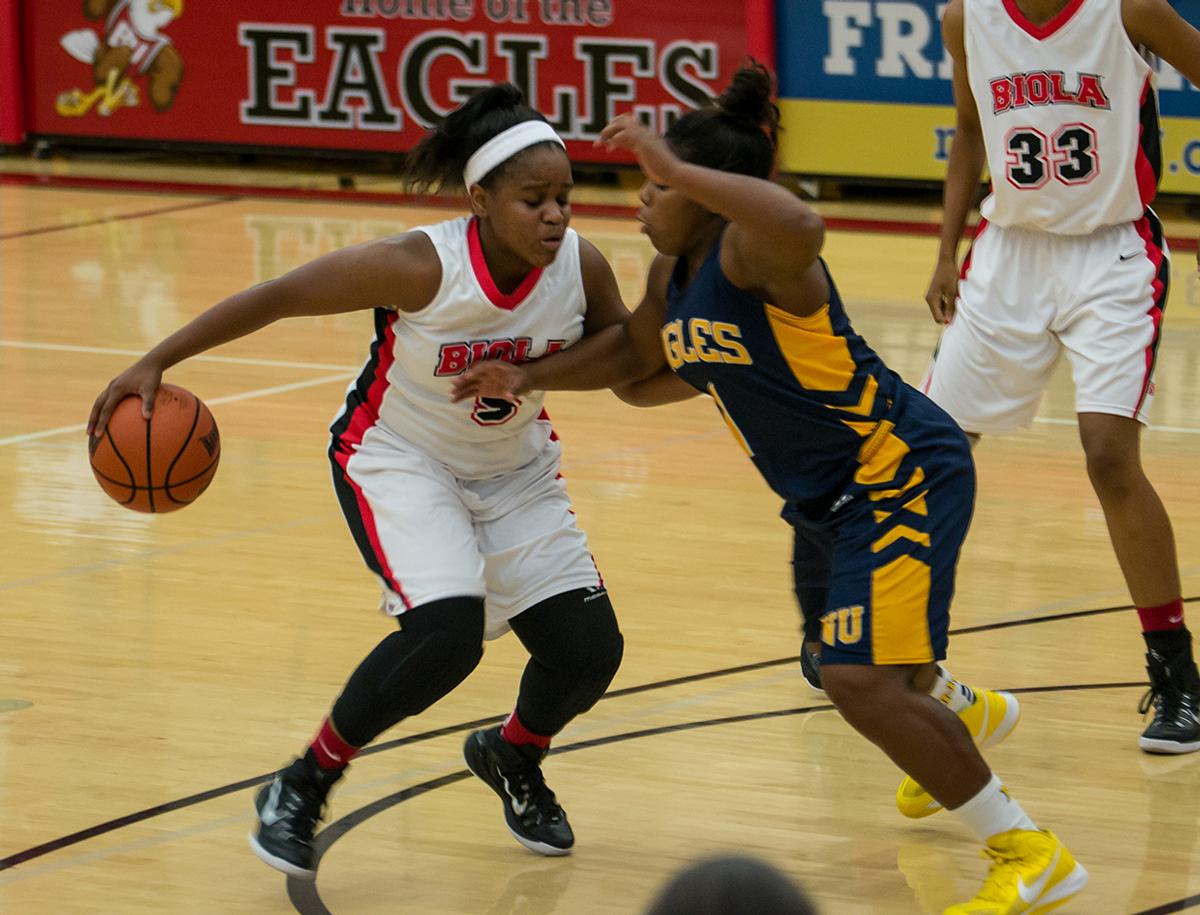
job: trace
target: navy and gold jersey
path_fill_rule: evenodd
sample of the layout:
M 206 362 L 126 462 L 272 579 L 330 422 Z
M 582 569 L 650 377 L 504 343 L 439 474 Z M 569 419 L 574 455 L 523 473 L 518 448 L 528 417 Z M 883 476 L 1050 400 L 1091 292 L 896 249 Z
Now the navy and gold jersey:
M 669 285 L 662 338 L 668 361 L 681 378 L 713 398 L 729 426 L 771 487 L 786 500 L 782 516 L 797 530 L 796 587 L 811 597 L 824 595 L 825 608 L 805 606 L 806 613 L 821 613 L 822 664 L 922 664 L 945 657 L 956 566 L 974 505 L 975 472 L 966 436 L 946 413 L 892 372 L 852 329 L 827 268 L 830 300 L 814 314 L 802 318 L 777 308 L 734 286 L 720 268 L 718 243 L 685 289 L 680 284 L 682 261 Z
M 852 329 L 833 280 L 823 262 L 830 290 L 828 303 L 806 318 L 786 312 L 731 284 L 721 268 L 717 243 L 687 288 L 680 288 L 680 278 L 687 265 L 681 258 L 669 283 L 662 340 L 668 362 L 680 378 L 712 397 L 730 428 L 770 486 L 787 501 L 815 505 L 840 493 L 864 456 L 864 447 L 879 438 L 880 423 L 894 418 L 908 387 Z

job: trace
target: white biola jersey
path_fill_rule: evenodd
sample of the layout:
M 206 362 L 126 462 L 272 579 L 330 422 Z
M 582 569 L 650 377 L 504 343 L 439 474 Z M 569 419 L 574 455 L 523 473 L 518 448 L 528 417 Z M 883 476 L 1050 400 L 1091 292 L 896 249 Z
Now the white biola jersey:
M 982 216 L 996 225 L 1029 227 L 1064 235 L 1085 235 L 1101 227 L 1139 220 L 1155 194 L 1160 170 L 1159 130 L 1153 70 L 1127 35 L 1121 19 L 1121 0 L 1073 0 L 1051 21 L 1037 27 L 1022 14 L 1015 0 L 965 0 L 965 41 L 969 81 L 979 111 L 993 191 L 981 207 Z
M 349 389 L 346 404 L 332 426 L 339 449 L 354 450 L 370 427 L 378 423 L 447 467 L 459 479 L 483 479 L 509 472 L 530 462 L 544 449 L 553 432 L 542 408 L 544 392 L 526 392 L 517 407 L 498 398 L 451 403 L 451 381 L 476 361 L 498 358 L 521 363 L 572 345 L 581 338 L 586 307 L 576 232 L 568 229 L 553 264 L 531 272 L 518 289 L 507 295 L 499 291 L 491 279 L 479 241 L 477 223 L 468 216 L 417 229 L 432 240 L 442 264 L 442 283 L 432 302 L 418 312 L 376 311 L 376 338 L 366 367 Z

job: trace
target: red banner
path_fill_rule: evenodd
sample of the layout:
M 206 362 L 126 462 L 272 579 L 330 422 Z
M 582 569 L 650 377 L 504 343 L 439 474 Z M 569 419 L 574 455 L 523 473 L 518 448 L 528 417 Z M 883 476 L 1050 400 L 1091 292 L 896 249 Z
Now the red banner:
M 299 3 L 294 0 L 88 0 L 50 3 L 27 0 L 23 5 L 30 134 L 349 150 L 396 151 L 411 148 L 425 128 L 461 102 L 478 86 L 504 80 L 515 82 L 568 142 L 570 153 L 579 160 L 605 161 L 611 157 L 590 142 L 614 114 L 632 110 L 650 118 L 659 129 L 719 88 L 740 63 L 747 47 L 743 4 L 690 0 L 327 0 Z
M 25 127 L 23 105 L 19 9 L 18 0 L 0 0 L 0 144 L 19 144 L 24 138 Z

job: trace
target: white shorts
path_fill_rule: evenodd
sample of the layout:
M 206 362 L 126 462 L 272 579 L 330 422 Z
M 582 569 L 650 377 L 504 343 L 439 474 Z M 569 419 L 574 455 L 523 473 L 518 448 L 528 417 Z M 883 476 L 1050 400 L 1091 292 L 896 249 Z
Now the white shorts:
M 1150 213 L 1138 222 L 1102 228 L 1087 236 L 1062 236 L 1029 229 L 983 225 L 964 263 L 954 319 L 945 329 L 920 388 L 968 432 L 990 434 L 1007 432 L 1031 424 L 1062 349 L 1067 352 L 1076 389 L 1076 413 L 1091 412 L 1127 416 L 1146 424 L 1154 391 L 1153 373 L 1169 273 L 1168 253 L 1157 218 Z
M 334 481 L 345 515 L 367 564 L 382 579 L 384 590 L 381 609 L 392 616 L 441 598 L 484 597 L 487 611 L 485 638 L 494 639 L 508 630 L 509 619 L 547 598 L 573 589 L 603 587 L 602 579 L 575 518 L 559 471 L 560 445 L 552 439 L 534 461 L 508 473 L 481 481 L 457 479 L 445 466 L 378 424 L 367 430 L 358 449 L 343 462 L 335 459 Z

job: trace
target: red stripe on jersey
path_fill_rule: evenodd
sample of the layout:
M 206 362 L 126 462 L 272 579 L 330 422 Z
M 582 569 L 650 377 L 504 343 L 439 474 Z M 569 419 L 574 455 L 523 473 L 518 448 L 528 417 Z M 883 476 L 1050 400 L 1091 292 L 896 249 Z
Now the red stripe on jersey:
M 1151 261 L 1155 269 L 1155 276 L 1152 282 L 1152 305 L 1148 312 L 1153 323 L 1154 330 L 1150 344 L 1146 347 L 1144 355 L 1145 367 L 1140 396 L 1133 412 L 1133 418 L 1137 418 L 1150 388 L 1160 335 L 1163 315 L 1162 305 L 1166 289 L 1162 277 L 1164 252 L 1155 239 L 1148 216 L 1144 216 L 1134 224 L 1137 231 L 1145 243 L 1147 256 Z
M 468 246 L 471 265 L 475 276 L 486 296 L 493 305 L 504 310 L 514 310 L 527 296 L 536 284 L 542 273 L 542 267 L 531 270 L 512 293 L 506 294 L 500 291 L 492 278 L 483 253 L 479 235 L 478 218 L 471 218 L 468 227 Z
M 535 421 L 543 421 L 550 424 L 550 433 L 549 437 L 551 441 L 558 441 L 559 437 L 553 428 L 551 420 L 544 406 Z
M 936 352 L 933 361 L 932 361 L 928 371 L 922 388 L 921 393 L 928 395 L 932 382 L 932 378 L 936 365 Z
M 395 357 L 394 352 L 395 336 L 394 325 L 400 313 L 392 311 L 386 317 L 386 325 L 382 328 L 374 355 L 374 364 L 365 366 L 358 382 L 360 386 L 366 376 L 370 378 L 366 391 L 365 401 L 360 399 L 349 418 L 337 424 L 341 428 L 336 432 L 340 442 L 356 447 L 362 442 L 365 432 L 378 421 L 380 408 L 389 384 L 387 376 Z
M 1146 153 L 1144 131 L 1145 127 L 1143 123 L 1139 128 L 1139 138 L 1137 154 L 1135 164 L 1135 173 L 1140 199 L 1143 207 L 1148 207 L 1156 195 L 1158 184 L 1158 176 L 1155 172 L 1154 167 Z M 1139 110 L 1144 109 L 1152 91 L 1152 73 L 1145 80 L 1139 104 Z
M 600 588 L 605 587 L 603 577 L 594 558 L 594 555 L 589 552 L 589 556 L 592 560 L 594 568 L 595 568 Z
M 345 424 L 345 429 L 337 434 L 334 456 L 343 473 L 343 477 L 355 494 L 364 531 L 379 567 L 379 573 L 391 589 L 401 597 L 406 609 L 412 609 L 411 602 L 394 576 L 379 537 L 372 510 L 362 490 L 349 475 L 348 462 L 361 443 L 365 434 L 378 420 L 380 407 L 389 385 L 386 375 L 394 361 L 395 323 L 400 314 L 391 312 L 375 352 L 375 365 L 366 367 L 364 374 L 370 373 L 371 380 L 367 388 L 365 401 L 356 406 Z
M 1020 9 L 1015 0 L 1004 0 L 1004 6 L 1014 23 L 1034 38 L 1041 40 L 1051 36 L 1063 27 L 1075 14 L 1083 4 L 1084 0 L 1072 0 L 1057 14 L 1049 21 L 1041 25 L 1037 25 L 1030 21 Z
M 412 609 L 413 605 L 392 571 L 379 537 L 372 510 L 362 490 L 350 476 L 347 469 L 351 454 L 339 450 L 335 452 L 335 459 L 342 469 L 343 477 L 355 494 L 364 531 L 367 537 L 376 560 L 379 566 L 379 573 L 390 589 L 400 596 L 406 609 Z

